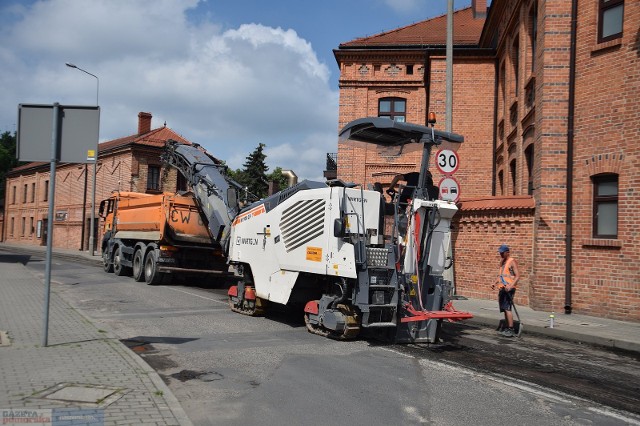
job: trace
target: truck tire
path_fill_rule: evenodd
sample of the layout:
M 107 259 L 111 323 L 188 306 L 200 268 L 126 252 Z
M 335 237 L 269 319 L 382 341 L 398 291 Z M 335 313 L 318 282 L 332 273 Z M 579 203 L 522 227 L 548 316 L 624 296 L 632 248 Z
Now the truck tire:
M 144 268 L 144 272 L 145 280 L 148 285 L 158 285 L 162 283 L 164 274 L 157 270 L 157 265 L 156 256 L 153 251 L 149 251 L 145 257 Z
M 142 249 L 136 249 L 133 259 L 133 268 L 132 266 L 133 273 L 133 277 L 136 282 L 140 282 L 145 281 L 145 271 L 144 258 L 144 254 Z
M 129 268 L 122 265 L 121 261 L 122 259 L 122 252 L 121 247 L 118 247 L 115 252 L 114 254 L 113 261 L 113 270 L 115 275 L 120 276 L 126 275 L 129 271 Z
M 113 271 L 113 265 L 110 261 L 108 252 L 106 248 L 102 251 L 103 267 L 104 271 L 108 273 L 112 273 Z

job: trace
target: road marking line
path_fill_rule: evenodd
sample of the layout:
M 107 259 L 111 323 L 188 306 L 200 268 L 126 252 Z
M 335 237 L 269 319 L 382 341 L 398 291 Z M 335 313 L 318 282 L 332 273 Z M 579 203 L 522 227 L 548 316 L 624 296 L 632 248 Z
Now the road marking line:
M 606 409 L 593 407 L 589 407 L 588 410 L 595 412 L 599 414 L 614 418 L 622 421 L 628 424 L 636 425 L 640 425 L 640 421 L 637 419 L 630 418 L 620 414 L 618 412 L 614 412 Z
M 186 291 L 172 287 L 165 287 L 163 288 L 179 292 L 186 294 L 192 295 L 192 296 L 212 301 L 218 303 L 228 305 L 228 302 L 224 301 L 225 302 L 215 299 L 214 299 L 196 294 Z

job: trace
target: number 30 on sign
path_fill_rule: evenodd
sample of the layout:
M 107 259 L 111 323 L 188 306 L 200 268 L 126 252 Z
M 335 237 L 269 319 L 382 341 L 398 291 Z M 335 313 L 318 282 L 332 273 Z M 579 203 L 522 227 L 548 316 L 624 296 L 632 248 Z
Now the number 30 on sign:
M 450 175 L 456 172 L 458 168 L 459 164 L 459 160 L 456 152 L 448 149 L 444 149 L 438 151 L 436 155 L 436 166 L 440 172 L 446 175 Z

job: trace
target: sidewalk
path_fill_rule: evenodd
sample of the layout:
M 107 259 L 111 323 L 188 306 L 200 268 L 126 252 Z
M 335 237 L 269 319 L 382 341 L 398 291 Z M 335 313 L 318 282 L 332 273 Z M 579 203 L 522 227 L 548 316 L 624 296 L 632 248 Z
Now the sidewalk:
M 23 424 L 36 418 L 52 421 L 54 425 L 96 424 L 115 425 L 129 424 L 144 425 L 191 425 L 190 421 L 177 400 L 155 371 L 107 331 L 98 329 L 85 317 L 66 303 L 56 292 L 53 284 L 50 301 L 50 323 L 47 347 L 42 347 L 43 330 L 44 284 L 22 263 L 26 257 L 11 253 L 11 247 L 1 244 L 0 259 L 0 392 L 0 424 Z M 19 246 L 30 251 L 44 253 L 44 248 Z

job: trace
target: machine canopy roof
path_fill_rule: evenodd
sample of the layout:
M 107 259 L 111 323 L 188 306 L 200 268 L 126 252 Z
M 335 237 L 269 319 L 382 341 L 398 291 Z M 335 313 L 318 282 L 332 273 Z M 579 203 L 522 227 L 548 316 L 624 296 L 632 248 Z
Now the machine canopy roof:
M 382 155 L 398 155 L 417 150 L 422 150 L 426 146 L 436 145 L 442 149 L 450 149 L 456 152 L 464 137 L 454 133 L 437 130 L 421 125 L 394 121 L 385 117 L 368 117 L 355 120 L 347 124 L 339 133 L 339 143 L 362 145 L 372 144 L 377 145 L 378 149 Z

